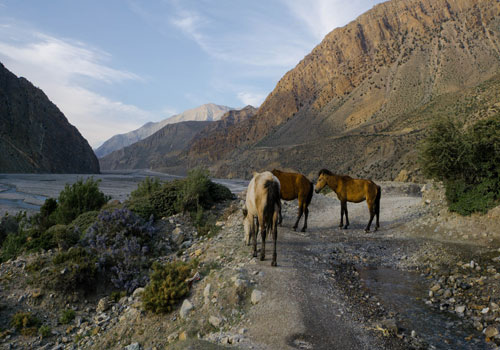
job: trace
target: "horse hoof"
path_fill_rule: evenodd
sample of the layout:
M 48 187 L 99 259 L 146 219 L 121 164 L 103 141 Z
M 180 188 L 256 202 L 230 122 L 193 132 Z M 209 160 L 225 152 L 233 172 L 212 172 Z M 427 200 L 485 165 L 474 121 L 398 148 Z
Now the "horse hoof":
M 306 232 L 306 228 L 304 228 L 300 231 L 302 232 Z
M 370 233 L 370 229 L 365 229 L 365 233 Z
M 276 261 L 272 261 L 271 266 L 277 267 L 275 266 L 277 266 L 277 262 Z
M 265 260 L 265 256 L 260 256 L 260 261 L 264 261 Z
M 255 253 L 257 252 L 253 253 L 253 257 L 257 257 L 257 253 Z
M 344 230 L 349 228 L 348 227 L 346 224 L 343 228 Z
M 292 228 L 294 229 L 292 230 L 297 231 L 297 227 L 296 226 Z

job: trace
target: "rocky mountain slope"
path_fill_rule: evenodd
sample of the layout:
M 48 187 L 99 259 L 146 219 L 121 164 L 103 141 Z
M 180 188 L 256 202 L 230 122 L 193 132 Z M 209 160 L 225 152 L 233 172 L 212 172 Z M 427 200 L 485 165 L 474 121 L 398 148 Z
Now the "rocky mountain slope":
M 153 134 L 167 125 L 170 124 L 186 121 L 215 121 L 220 119 L 222 115 L 232 109 L 226 106 L 222 106 L 211 103 L 209 103 L 183 112 L 165 119 L 159 122 L 150 122 L 135 130 L 128 133 L 116 135 L 112 137 L 95 150 L 96 155 L 101 158 L 115 151 L 130 145 L 147 137 Z
M 34 86 L 26 79 L 17 77 L 0 63 L 0 172 L 7 173 L 99 173 L 99 163 L 94 153 L 88 143 L 75 127 L 71 125 L 61 111 L 48 98 L 42 91 Z
M 174 173 L 185 173 L 188 168 L 197 167 L 198 163 L 188 164 L 188 152 L 196 152 L 197 156 L 204 156 L 208 159 L 218 159 L 217 154 L 223 154 L 223 150 L 214 150 L 210 146 L 220 138 L 225 136 L 229 127 L 252 117 L 256 113 L 256 108 L 248 106 L 240 110 L 231 110 L 226 113 L 217 121 L 201 121 L 181 122 L 167 125 L 149 137 L 122 149 L 113 152 L 100 159 L 102 169 L 110 170 L 123 169 L 152 169 Z M 205 153 L 205 147 L 211 149 L 210 153 Z
M 198 133 L 213 122 L 211 121 L 186 121 L 167 125 L 152 135 L 131 145 L 113 152 L 99 159 L 102 170 L 135 169 L 160 169 L 166 167 L 175 167 L 179 162 L 178 157 L 181 151 L 185 149 L 192 138 Z
M 308 55 L 283 77 L 259 109 L 255 117 L 230 126 L 222 133 L 216 131 L 216 141 L 204 145 L 202 154 L 194 148 L 189 153 L 189 164 L 204 164 L 219 176 L 247 177 L 252 171 L 277 166 L 298 170 L 313 176 L 320 168 L 326 167 L 338 172 L 383 179 L 418 176 L 415 153 L 417 143 L 425 134 L 426 126 L 439 114 L 444 114 L 443 107 L 449 116 L 456 112 L 465 119 L 496 108 L 494 100 L 485 101 L 477 96 L 488 96 L 493 92 L 484 90 L 497 85 L 500 65 L 500 5 L 497 1 L 439 0 L 393 0 L 378 5 L 344 27 L 335 29 Z M 217 162 L 211 157 L 206 154 L 217 154 Z

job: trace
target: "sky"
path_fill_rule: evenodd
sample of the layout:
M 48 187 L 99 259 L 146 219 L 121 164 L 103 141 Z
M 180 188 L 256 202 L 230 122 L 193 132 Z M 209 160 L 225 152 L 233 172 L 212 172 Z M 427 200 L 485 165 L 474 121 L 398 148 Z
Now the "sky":
M 381 1 L 369 0 L 186 0 L 49 0 L 0 0 L 0 62 L 16 75 L 24 77 L 43 90 L 87 140 L 92 147 L 96 148 L 113 135 L 131 131 L 150 121 L 158 121 L 209 102 L 239 109 L 249 104 L 258 107 L 285 73 L 294 68 L 331 30 L 345 25 Z

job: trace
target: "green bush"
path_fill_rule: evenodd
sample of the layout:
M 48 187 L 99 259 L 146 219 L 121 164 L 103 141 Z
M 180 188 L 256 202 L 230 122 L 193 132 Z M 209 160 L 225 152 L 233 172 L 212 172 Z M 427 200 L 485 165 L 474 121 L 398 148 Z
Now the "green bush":
M 65 311 L 64 309 L 59 319 L 59 322 L 62 324 L 69 324 L 75 317 L 75 311 L 71 309 L 66 309 Z
M 110 198 L 102 193 L 99 189 L 99 184 L 100 180 L 95 181 L 91 176 L 84 183 L 83 179 L 79 179 L 72 185 L 66 184 L 64 190 L 60 192 L 58 199 L 58 205 L 54 214 L 56 219 L 56 223 L 63 224 L 68 224 L 70 223 L 81 214 L 90 211 L 99 210 Z
M 90 291 L 94 289 L 97 278 L 97 266 L 96 268 L 97 259 L 94 255 L 88 252 L 83 247 L 74 247 L 66 251 L 58 253 L 53 259 L 54 266 L 51 271 L 51 275 L 46 279 L 46 287 L 62 291 L 78 291 L 76 290 Z
M 76 230 L 80 232 L 80 236 L 84 236 L 84 235 L 90 226 L 96 221 L 99 214 L 99 211 L 88 211 L 79 215 L 76 219 L 73 220 L 70 225 L 68 225 L 69 229 Z
M 157 178 L 146 177 L 144 180 L 139 183 L 137 189 L 131 192 L 130 197 L 132 199 L 142 198 L 151 196 L 152 194 L 160 189 L 162 185 L 159 179 Z
M 0 252 L 0 259 L 2 263 L 10 259 L 16 258 L 24 250 L 27 240 L 28 236 L 25 232 L 21 232 L 17 233 L 9 233 L 3 243 L 2 248 Z
M 462 125 L 449 118 L 439 120 L 431 127 L 429 135 L 421 146 L 420 163 L 425 174 L 437 180 L 444 182 L 449 209 L 462 215 L 468 215 L 475 212 L 485 213 L 500 202 L 500 114 L 478 122 L 468 129 L 464 129 Z
M 37 333 L 38 327 L 41 323 L 39 319 L 28 312 L 18 312 L 12 316 L 11 322 L 11 326 L 19 332 L 24 335 L 29 336 L 35 335 Z
M 47 230 L 47 234 L 52 235 L 54 243 L 61 249 L 65 250 L 76 244 L 80 238 L 79 232 L 70 227 L 70 226 L 57 224 L 51 227 Z
M 50 337 L 52 333 L 51 334 L 51 330 L 50 326 L 46 325 L 42 325 L 38 330 L 38 334 L 44 339 Z
M 0 220 L 0 246 L 1 248 L 2 244 L 8 235 L 12 233 L 17 234 L 19 227 L 19 223 L 18 219 L 14 216 L 10 215 L 7 212 Z
M 150 277 L 150 282 L 146 287 L 142 295 L 142 301 L 145 309 L 157 313 L 166 313 L 172 311 L 174 306 L 180 302 L 189 292 L 189 287 L 186 281 L 191 275 L 193 264 L 188 264 L 180 261 L 176 261 L 161 265 L 156 262 L 153 266 L 153 271 Z

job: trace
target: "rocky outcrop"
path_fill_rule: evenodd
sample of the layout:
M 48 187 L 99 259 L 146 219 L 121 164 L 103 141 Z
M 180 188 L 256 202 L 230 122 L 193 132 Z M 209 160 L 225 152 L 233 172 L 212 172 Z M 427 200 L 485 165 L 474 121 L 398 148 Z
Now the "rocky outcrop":
M 500 5 L 497 1 L 441 0 L 393 0 L 378 5 L 347 25 L 330 32 L 319 45 L 280 80 L 254 117 L 228 127 L 224 133 L 217 132 L 217 142 L 205 143 L 203 154 L 217 154 L 217 163 L 213 158 L 201 156 L 193 149 L 189 152 L 190 164 L 200 162 L 208 166 L 219 176 L 247 176 L 251 171 L 278 166 L 288 166 L 311 175 L 324 166 L 354 175 L 388 179 L 394 179 L 402 169 L 411 175 L 416 172 L 415 150 L 418 140 L 422 138 L 429 123 L 444 110 L 432 109 L 439 105 L 450 112 L 458 102 L 462 105 L 457 111 L 463 119 L 495 104 L 485 107 L 482 101 L 470 102 L 459 100 L 487 81 L 495 80 L 500 66 Z
M 99 163 L 92 149 L 76 128 L 70 124 L 62 112 L 48 98 L 41 90 L 35 87 L 26 79 L 17 77 L 0 63 L 0 172 L 7 173 L 99 173 Z
M 115 151 L 130 145 L 136 142 L 144 139 L 158 131 L 167 125 L 187 121 L 218 121 L 222 116 L 224 114 L 232 108 L 211 103 L 210 103 L 191 109 L 187 110 L 182 113 L 175 115 L 158 122 L 150 122 L 135 130 L 128 133 L 116 135 L 112 137 L 95 150 L 96 155 L 101 158 Z

